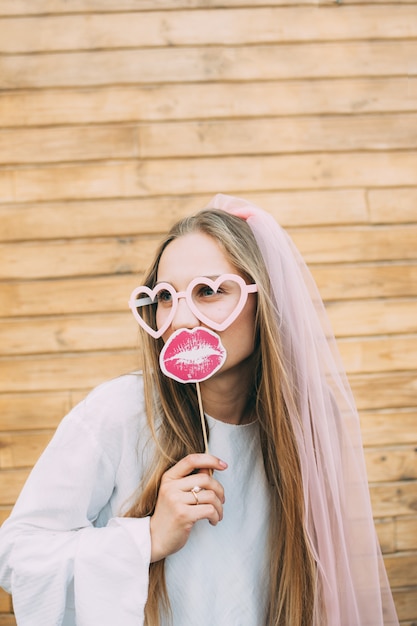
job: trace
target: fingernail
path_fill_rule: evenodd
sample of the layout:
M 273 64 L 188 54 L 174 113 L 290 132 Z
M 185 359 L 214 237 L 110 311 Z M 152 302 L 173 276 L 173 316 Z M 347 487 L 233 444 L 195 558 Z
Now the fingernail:
M 224 467 L 224 469 L 228 467 L 228 464 L 225 462 L 219 459 L 219 464 L 223 469 Z

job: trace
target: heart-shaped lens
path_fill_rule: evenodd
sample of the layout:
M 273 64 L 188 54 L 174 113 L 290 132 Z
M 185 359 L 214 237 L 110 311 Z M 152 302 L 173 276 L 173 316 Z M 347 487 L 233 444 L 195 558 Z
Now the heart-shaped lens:
M 132 293 L 129 301 L 129 305 L 135 318 L 142 328 L 156 339 L 162 336 L 169 326 L 175 313 L 176 293 L 173 287 L 167 283 L 160 283 L 153 289 L 143 286 L 136 288 Z M 156 323 L 156 311 L 159 306 L 165 311 L 164 324 L 158 329 Z
M 248 286 L 243 279 L 237 275 L 228 274 L 220 276 L 217 280 L 212 280 L 208 278 L 196 278 L 190 284 L 187 291 L 190 296 L 190 304 L 196 317 L 202 322 L 211 328 L 218 331 L 226 329 L 238 316 L 242 310 L 247 300 Z

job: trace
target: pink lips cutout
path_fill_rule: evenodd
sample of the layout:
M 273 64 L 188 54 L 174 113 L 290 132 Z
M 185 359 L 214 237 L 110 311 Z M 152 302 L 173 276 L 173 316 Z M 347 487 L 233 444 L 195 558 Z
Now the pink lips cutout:
M 179 382 L 186 383 L 197 383 L 207 379 L 220 369 L 226 358 L 226 351 L 219 336 L 211 330 L 202 327 L 198 327 L 191 330 L 187 329 L 179 329 L 170 336 L 161 351 L 159 360 L 161 369 L 165 375 Z

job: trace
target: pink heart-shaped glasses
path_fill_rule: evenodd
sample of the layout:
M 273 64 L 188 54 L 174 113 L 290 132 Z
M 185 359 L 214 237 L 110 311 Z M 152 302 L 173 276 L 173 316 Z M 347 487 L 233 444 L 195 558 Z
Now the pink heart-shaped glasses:
M 241 276 L 234 274 L 224 274 L 213 280 L 206 277 L 197 277 L 191 280 L 185 291 L 177 292 L 171 284 L 165 282 L 159 283 L 152 289 L 146 286 L 140 286 L 134 289 L 129 300 L 129 306 L 136 320 L 145 331 L 156 339 L 164 334 L 174 319 L 179 299 L 184 297 L 189 308 L 199 321 L 216 331 L 223 331 L 234 322 L 245 306 L 249 293 L 257 292 L 257 284 L 246 284 Z M 159 329 L 156 325 L 156 315 L 157 307 L 160 324 Z

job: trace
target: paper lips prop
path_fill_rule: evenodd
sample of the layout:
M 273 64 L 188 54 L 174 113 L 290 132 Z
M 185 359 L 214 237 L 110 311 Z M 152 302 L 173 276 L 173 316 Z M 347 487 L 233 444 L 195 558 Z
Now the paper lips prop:
M 161 351 L 159 360 L 162 372 L 167 376 L 179 382 L 186 383 L 196 383 L 206 380 L 221 368 L 226 358 L 226 351 L 218 335 L 207 328 L 198 327 L 191 330 L 187 329 L 179 329 L 170 336 Z

